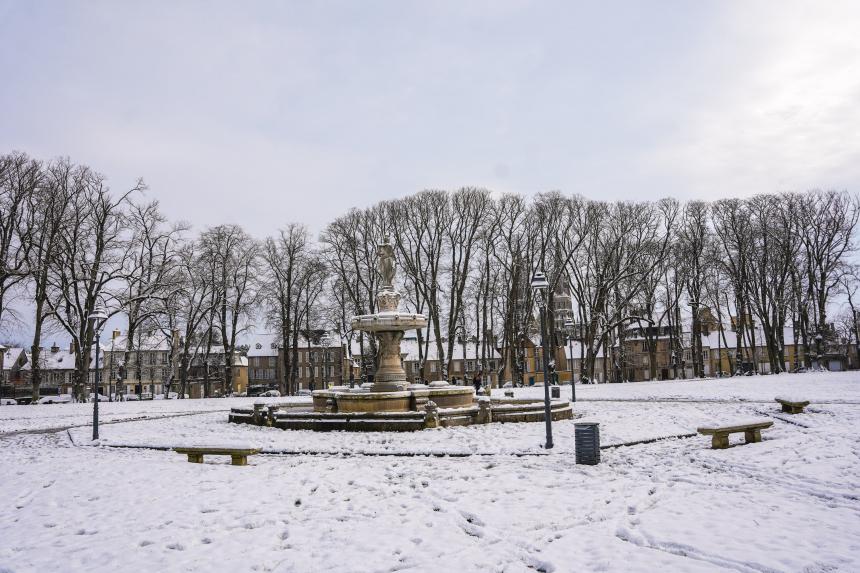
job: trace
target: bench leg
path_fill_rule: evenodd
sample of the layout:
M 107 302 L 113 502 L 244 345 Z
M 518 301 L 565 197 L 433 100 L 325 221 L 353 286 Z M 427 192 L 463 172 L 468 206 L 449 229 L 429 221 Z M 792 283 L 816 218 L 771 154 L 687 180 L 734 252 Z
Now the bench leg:
M 714 434 L 712 437 L 712 449 L 725 449 L 729 447 L 729 442 L 727 434 Z
M 247 455 L 238 455 L 234 454 L 231 455 L 232 461 L 232 465 L 237 466 L 243 466 L 247 465 Z
M 755 443 L 761 441 L 761 429 L 755 429 L 753 430 L 745 430 L 745 437 L 746 443 Z
M 782 412 L 785 413 L 794 413 L 793 410 L 791 406 L 787 404 L 782 404 Z
M 189 453 L 188 455 L 187 453 L 188 462 L 193 463 L 203 463 L 203 454 L 201 454 Z

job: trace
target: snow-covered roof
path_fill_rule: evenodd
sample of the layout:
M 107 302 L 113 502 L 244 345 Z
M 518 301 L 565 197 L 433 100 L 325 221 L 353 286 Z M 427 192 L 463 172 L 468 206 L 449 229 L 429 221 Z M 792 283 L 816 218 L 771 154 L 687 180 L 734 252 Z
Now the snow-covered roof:
M 76 354 L 68 349 L 59 349 L 55 352 L 49 350 L 43 350 L 40 354 L 40 370 L 69 370 L 75 368 Z M 99 366 L 104 365 L 105 350 L 104 345 L 101 345 L 101 351 L 99 355 Z M 28 353 L 28 360 L 21 370 L 31 370 L 32 362 L 31 357 Z M 95 344 L 91 356 L 91 368 L 95 367 Z
M 260 333 L 243 342 L 248 345 L 247 357 L 269 357 L 278 355 L 280 336 L 274 333 Z
M 581 342 L 577 341 L 573 341 L 572 343 L 568 343 L 563 346 L 566 359 L 579 359 L 587 354 L 587 350 Z M 605 355 L 602 348 L 596 353 L 596 357 L 601 358 Z
M 737 333 L 730 329 L 724 327 L 725 343 L 719 330 L 711 331 L 707 337 L 703 335 L 702 340 L 703 347 L 709 347 L 716 350 L 718 347 L 727 348 L 735 348 L 737 345 Z M 765 347 L 765 337 L 764 330 L 760 327 L 756 327 L 754 331 L 756 347 Z M 783 338 L 785 345 L 794 345 L 794 335 L 792 327 L 785 327 L 783 331 Z M 745 334 L 743 342 L 745 347 L 749 338 Z M 802 342 L 798 336 L 798 343 Z M 689 341 L 689 334 L 687 338 Z
M 19 360 L 23 354 L 25 358 L 25 362 L 29 361 L 29 357 L 24 348 L 14 347 L 10 347 L 5 350 L 3 360 L 3 370 L 10 370 Z
M 170 351 L 171 345 L 167 337 L 162 332 L 155 332 L 153 333 L 142 334 L 139 338 L 136 334 L 133 341 L 134 348 L 144 351 Z M 109 352 L 112 347 L 114 352 L 124 352 L 127 346 L 127 334 L 121 334 L 114 338 L 102 336 L 102 341 L 103 347 L 107 347 Z

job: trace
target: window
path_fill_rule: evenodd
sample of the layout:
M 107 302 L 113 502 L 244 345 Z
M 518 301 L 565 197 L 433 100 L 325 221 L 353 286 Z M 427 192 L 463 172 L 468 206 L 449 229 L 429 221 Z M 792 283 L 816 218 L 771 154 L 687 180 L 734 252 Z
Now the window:
M 269 357 L 269 364 L 267 364 L 271 367 L 274 367 L 276 362 L 276 361 L 275 357 Z
M 470 360 L 466 360 L 466 370 L 467 372 L 475 370 L 475 366 L 474 361 Z
M 461 364 L 459 361 L 455 361 L 453 364 L 453 368 L 452 368 L 454 373 L 460 373 L 461 369 Z
M 435 362 L 431 362 L 430 365 L 430 372 L 432 373 L 436 373 L 437 370 Z
M 162 352 L 161 355 L 161 363 L 162 365 L 166 365 L 168 362 L 168 356 L 167 352 Z

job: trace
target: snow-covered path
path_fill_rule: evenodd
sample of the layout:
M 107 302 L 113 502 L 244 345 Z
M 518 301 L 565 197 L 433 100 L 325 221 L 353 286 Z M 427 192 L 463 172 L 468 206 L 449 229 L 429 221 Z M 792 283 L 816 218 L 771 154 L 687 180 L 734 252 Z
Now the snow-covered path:
M 401 435 L 292 432 L 226 424 L 222 412 L 113 424 L 103 427 L 105 441 L 158 445 L 246 440 L 271 449 L 329 451 L 329 455 L 257 455 L 244 467 L 231 467 L 224 458 L 191 465 L 179 454 L 156 450 L 74 446 L 66 433 L 7 436 L 1 442 L 0 571 L 450 571 L 860 571 L 860 404 L 860 377 L 850 374 L 747 378 L 737 381 L 686 382 L 589 388 L 594 398 L 661 397 L 716 399 L 721 393 L 740 403 L 579 402 L 577 411 L 600 422 L 604 444 L 688 432 L 705 420 L 769 415 L 775 420 L 761 443 L 714 451 L 703 436 L 604 450 L 600 466 L 578 466 L 574 464 L 571 421 L 555 424 L 556 448 L 547 455 L 518 457 L 511 452 L 540 452 L 543 424 L 494 425 Z M 753 402 L 765 395 L 790 392 L 807 394 L 814 402 L 807 414 L 789 416 L 778 413 L 777 405 Z M 421 450 L 494 454 L 459 458 L 345 456 L 334 452 L 411 452 Z M 87 442 L 88 427 L 69 430 L 79 444 Z

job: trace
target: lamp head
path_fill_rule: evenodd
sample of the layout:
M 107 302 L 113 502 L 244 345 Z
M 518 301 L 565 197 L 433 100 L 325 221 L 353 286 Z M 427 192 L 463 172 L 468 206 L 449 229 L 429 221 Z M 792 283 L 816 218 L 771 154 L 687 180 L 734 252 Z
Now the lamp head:
M 104 323 L 108 318 L 107 314 L 102 307 L 96 307 L 92 313 L 88 317 L 88 321 L 92 324 L 94 331 L 100 331 Z
M 536 292 L 542 293 L 550 286 L 543 271 L 539 270 L 534 273 L 531 283 L 531 288 Z

